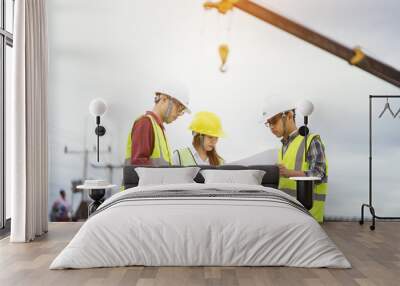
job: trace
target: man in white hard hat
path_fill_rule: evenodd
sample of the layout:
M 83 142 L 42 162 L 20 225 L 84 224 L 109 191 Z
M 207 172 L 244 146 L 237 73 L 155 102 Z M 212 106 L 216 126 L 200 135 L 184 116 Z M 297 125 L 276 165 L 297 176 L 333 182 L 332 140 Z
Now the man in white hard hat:
M 263 111 L 263 116 L 265 124 L 276 137 L 281 138 L 282 147 L 278 153 L 278 163 L 280 171 L 279 189 L 287 193 L 292 196 L 296 197 L 296 182 L 288 178 L 293 177 L 309 176 L 321 178 L 321 181 L 317 182 L 313 194 L 313 206 L 310 212 L 318 222 L 323 222 L 325 200 L 327 193 L 328 166 L 324 146 L 319 135 L 311 134 L 307 135 L 307 156 L 304 155 L 305 137 L 301 136 L 297 127 L 295 119 L 296 115 L 296 105 L 280 97 L 276 97 L 269 102 L 268 107 Z
M 165 132 L 164 123 L 169 124 L 173 122 L 186 112 L 190 114 L 189 101 L 189 93 L 186 87 L 179 83 L 173 83 L 164 85 L 160 87 L 155 91 L 154 106 L 152 111 L 148 111 L 143 115 L 134 121 L 131 131 L 129 134 L 126 149 L 125 163 L 137 165 L 150 165 L 157 166 L 172 165 L 171 150 Z

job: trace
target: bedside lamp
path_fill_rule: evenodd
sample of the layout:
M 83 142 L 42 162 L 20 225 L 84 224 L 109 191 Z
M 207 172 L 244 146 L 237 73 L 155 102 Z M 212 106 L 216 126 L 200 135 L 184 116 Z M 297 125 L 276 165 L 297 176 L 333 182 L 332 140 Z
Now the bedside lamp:
M 308 124 L 308 115 L 309 117 L 312 113 L 314 109 L 314 105 L 310 101 L 306 100 L 303 100 L 296 104 L 296 110 L 301 113 L 304 117 L 304 126 L 299 127 L 299 131 L 300 135 L 305 136 L 306 136 L 309 134 L 309 130 L 307 126 Z
M 304 116 L 304 125 L 299 128 L 299 133 L 300 135 L 305 137 L 305 142 L 306 142 L 304 150 L 305 150 L 305 156 L 307 156 L 307 137 L 309 133 L 309 128 L 307 127 L 308 123 L 308 117 L 312 114 L 314 109 L 314 105 L 310 101 L 306 100 L 302 100 L 296 104 L 296 110 Z
M 107 109 L 107 105 L 104 100 L 98 98 L 91 101 L 89 106 L 89 110 L 91 114 L 95 117 L 96 117 L 96 122 L 97 126 L 95 130 L 95 134 L 97 135 L 97 162 L 99 162 L 99 138 L 100 136 L 104 136 L 106 132 L 106 129 L 102 126 L 100 124 L 100 117 L 106 113 Z
M 296 181 L 296 194 L 297 200 L 301 202 L 305 207 L 306 209 L 310 210 L 313 205 L 313 191 L 315 182 L 322 180 L 318 177 L 290 177 L 289 179 Z M 309 133 L 309 128 L 307 127 L 308 123 L 308 117 L 312 114 L 314 109 L 314 105 L 310 101 L 306 100 L 302 100 L 296 104 L 296 110 L 304 116 L 304 125 L 299 128 L 299 134 L 305 137 L 305 143 L 304 152 L 305 160 L 307 157 L 307 137 Z

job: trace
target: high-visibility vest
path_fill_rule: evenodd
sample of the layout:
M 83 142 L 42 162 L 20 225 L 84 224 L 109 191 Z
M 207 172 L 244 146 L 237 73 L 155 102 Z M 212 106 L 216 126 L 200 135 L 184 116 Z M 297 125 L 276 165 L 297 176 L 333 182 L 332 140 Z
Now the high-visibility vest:
M 189 147 L 187 147 L 175 151 L 178 155 L 180 166 L 196 166 L 197 164 L 195 160 L 194 156 L 191 151 Z
M 282 158 L 282 148 L 279 152 L 278 157 L 278 163 L 283 164 L 286 168 L 290 170 L 305 171 L 309 170 L 309 164 L 305 157 L 304 151 L 305 141 L 303 136 L 299 135 L 289 144 L 288 148 Z M 323 222 L 325 202 L 328 188 L 328 183 L 318 183 L 320 184 L 315 184 L 313 192 L 313 206 L 310 212 L 315 219 L 319 222 Z M 280 177 L 279 182 L 279 189 L 292 196 L 296 197 L 296 181 L 292 180 L 288 178 Z M 319 137 L 319 135 L 311 134 L 307 136 L 307 151 L 313 139 Z M 326 159 L 326 176 L 328 176 L 328 163 Z
M 153 166 L 159 166 L 172 165 L 172 161 L 171 150 L 168 143 L 167 139 L 163 131 L 159 125 L 156 121 L 150 114 L 144 115 L 149 118 L 151 122 L 153 128 L 154 136 L 154 145 L 153 150 L 150 156 L 150 159 Z M 131 132 L 129 132 L 126 148 L 125 163 L 129 165 L 131 161 L 132 147 L 132 139 Z
M 196 166 L 197 164 L 197 163 L 191 150 L 189 147 L 187 147 L 175 151 L 178 155 L 180 166 Z M 224 163 L 224 162 L 221 158 L 220 160 L 220 165 L 223 165 Z

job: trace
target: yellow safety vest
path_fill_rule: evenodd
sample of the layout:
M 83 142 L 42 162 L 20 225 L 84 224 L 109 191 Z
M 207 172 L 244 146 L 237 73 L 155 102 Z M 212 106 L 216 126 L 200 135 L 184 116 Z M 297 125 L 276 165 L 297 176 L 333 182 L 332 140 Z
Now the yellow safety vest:
M 175 151 L 178 155 L 180 163 L 180 166 L 196 166 L 197 164 L 193 155 L 190 149 L 190 148 L 186 147 L 188 148 L 183 148 Z
M 299 135 L 289 144 L 289 146 L 282 158 L 282 148 L 279 152 L 278 157 L 278 163 L 283 164 L 286 168 L 290 170 L 305 171 L 309 170 L 309 164 L 306 160 L 304 153 L 304 149 L 305 141 L 303 136 Z M 328 188 L 328 183 L 320 183 L 315 185 L 313 193 L 313 206 L 310 212 L 313 216 L 318 222 L 323 222 L 325 202 L 326 197 Z M 287 178 L 280 177 L 279 184 L 279 189 L 295 197 L 296 197 L 296 182 Z M 320 136 L 319 135 L 311 134 L 307 137 L 307 149 L 308 149 L 313 139 Z M 326 176 L 328 176 L 328 162 L 326 159 Z
M 153 166 L 159 166 L 172 165 L 172 161 L 171 150 L 168 143 L 167 139 L 162 129 L 156 121 L 152 116 L 147 114 L 148 115 L 144 115 L 149 118 L 151 122 L 153 128 L 154 136 L 154 147 L 151 155 L 149 156 Z M 129 132 L 126 148 L 125 163 L 129 165 L 131 161 L 132 147 L 132 139 L 131 132 Z
M 174 151 L 178 153 L 178 155 L 180 163 L 180 166 L 196 166 L 197 164 L 193 154 L 192 153 L 191 149 L 188 147 Z M 224 164 L 224 160 L 222 159 L 220 159 L 220 165 L 222 165 Z

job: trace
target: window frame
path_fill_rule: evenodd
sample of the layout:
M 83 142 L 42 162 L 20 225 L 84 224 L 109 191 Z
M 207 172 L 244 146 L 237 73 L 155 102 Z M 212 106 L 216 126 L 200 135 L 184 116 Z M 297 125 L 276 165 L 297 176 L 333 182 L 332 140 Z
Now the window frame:
M 6 219 L 6 206 L 5 161 L 5 138 L 6 120 L 5 116 L 6 94 L 6 55 L 7 46 L 13 48 L 13 34 L 6 30 L 6 24 L 7 16 L 6 5 L 6 0 L 0 0 L 1 9 L 0 34 L 0 60 L 1 64 L 0 69 L 0 236 L 6 235 L 10 230 L 10 219 Z M 12 0 L 13 7 L 12 12 L 14 15 L 15 0 Z M 12 14 L 11 17 L 15 17 Z

